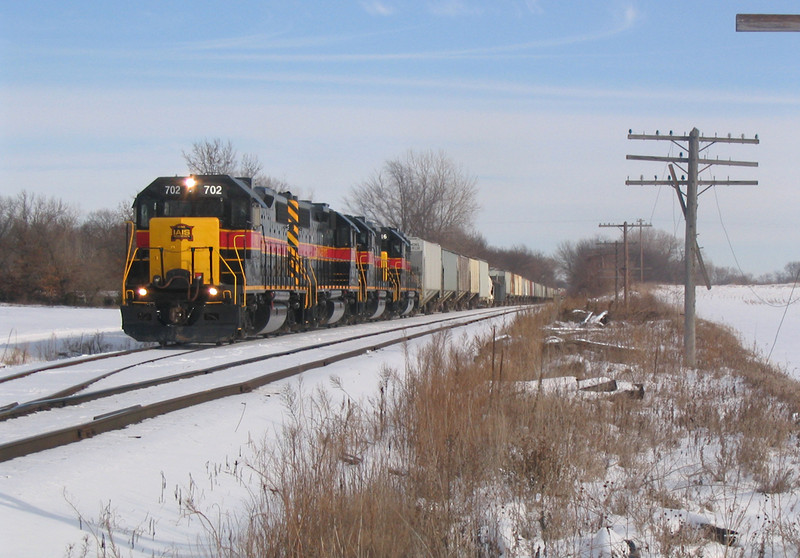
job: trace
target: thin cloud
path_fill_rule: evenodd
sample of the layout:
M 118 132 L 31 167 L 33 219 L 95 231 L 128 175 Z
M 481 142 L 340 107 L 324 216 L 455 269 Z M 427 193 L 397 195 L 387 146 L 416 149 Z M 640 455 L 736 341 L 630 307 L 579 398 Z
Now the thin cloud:
M 368 14 L 385 17 L 392 16 L 396 12 L 395 8 L 387 3 L 380 0 L 371 0 L 369 1 L 364 1 L 360 2 L 361 6 Z
M 478 7 L 473 5 L 469 5 L 461 0 L 437 0 L 432 2 L 428 6 L 428 11 L 432 14 L 438 16 L 450 17 L 467 16 L 480 15 L 483 11 Z
M 541 6 L 539 0 L 526 0 L 522 3 L 528 12 L 539 15 L 545 13 L 544 9 Z
M 222 58 L 232 60 L 238 57 L 249 60 L 265 60 L 277 62 L 360 62 L 414 60 L 483 59 L 496 59 L 525 56 L 546 56 L 535 51 L 585 43 L 603 41 L 625 32 L 634 27 L 640 19 L 638 10 L 631 3 L 615 14 L 616 25 L 590 33 L 516 43 L 460 49 L 407 52 L 369 53 L 256 53 L 241 52 L 219 53 Z M 327 44 L 351 42 L 356 39 L 386 33 L 385 31 L 358 35 L 345 36 L 311 37 L 306 39 L 262 41 L 260 45 L 254 44 L 246 50 L 270 48 L 312 47 Z M 440 15 L 459 15 L 480 13 L 479 9 L 468 5 L 460 0 L 443 0 L 429 5 L 429 10 Z M 394 9 L 380 0 L 361 3 L 365 10 L 372 10 L 381 15 L 389 15 Z M 525 3 L 531 11 L 541 10 L 537 2 L 532 0 Z
M 300 73 L 284 73 L 240 74 L 231 72 L 223 74 L 218 74 L 216 78 L 227 81 L 285 83 L 323 86 L 353 86 L 363 90 L 367 87 L 385 88 L 396 93 L 403 90 L 433 91 L 490 94 L 531 99 L 598 101 L 621 101 L 631 107 L 630 103 L 679 103 L 688 106 L 694 103 L 706 104 L 710 101 L 720 105 L 776 107 L 785 106 L 800 106 L 800 94 L 776 95 L 763 90 L 745 94 L 724 89 L 675 89 L 631 88 L 565 87 L 545 85 L 527 85 L 509 81 L 453 79 L 415 79 L 332 74 Z
M 507 44 L 499 44 L 470 48 L 439 50 L 402 51 L 378 53 L 370 52 L 333 52 L 332 46 L 344 47 L 372 37 L 401 34 L 413 28 L 407 27 L 351 34 L 329 35 L 291 36 L 287 30 L 266 34 L 254 34 L 180 43 L 167 52 L 158 47 L 127 50 L 99 50 L 88 48 L 66 49 L 62 46 L 45 48 L 43 53 L 60 57 L 71 56 L 110 58 L 157 58 L 162 61 L 170 56 L 174 59 L 184 61 L 193 57 L 204 60 L 251 62 L 255 61 L 309 63 L 361 63 L 395 61 L 475 60 L 526 58 L 547 58 L 561 55 L 545 52 L 560 47 L 605 40 L 624 32 L 637 24 L 640 15 L 633 5 L 627 5 L 615 14 L 616 25 L 591 33 Z M 460 0 L 441 0 L 428 4 L 428 10 L 441 15 L 478 14 L 481 10 Z M 360 4 L 365 11 L 372 14 L 387 17 L 396 13 L 395 6 L 384 0 L 363 0 Z M 542 11 L 537 0 L 528 0 L 523 3 L 532 13 Z
M 286 53 L 220 52 L 212 57 L 221 60 L 243 60 L 254 61 L 328 63 L 369 62 L 415 60 L 491 59 L 503 59 L 525 57 L 535 57 L 544 58 L 561 55 L 538 53 L 534 51 L 604 40 L 628 30 L 634 24 L 635 18 L 626 18 L 622 25 L 595 33 L 510 44 L 461 49 L 408 52 L 368 53 L 308 53 L 304 54 Z M 338 41 L 342 42 L 350 40 L 346 37 L 326 38 L 317 37 L 306 40 L 304 44 L 310 47 L 317 43 Z M 274 43 L 273 48 L 289 48 Z
M 631 4 L 624 7 L 622 11 L 623 19 L 623 28 L 627 29 L 632 27 L 638 22 L 640 18 L 640 14 L 638 10 L 635 5 Z

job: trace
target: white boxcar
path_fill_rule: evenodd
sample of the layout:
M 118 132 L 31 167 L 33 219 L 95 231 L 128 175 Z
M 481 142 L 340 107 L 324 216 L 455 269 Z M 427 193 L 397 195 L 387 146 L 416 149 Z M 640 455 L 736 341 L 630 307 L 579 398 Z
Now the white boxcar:
M 459 254 L 458 269 L 458 276 L 459 284 L 456 297 L 456 301 L 460 304 L 469 299 L 470 283 L 470 258 Z
M 459 286 L 458 265 L 459 258 L 458 254 L 442 248 L 442 300 L 445 301 L 455 298 Z
M 469 294 L 470 298 L 476 298 L 480 293 L 480 261 L 469 257 L 469 267 L 470 275 Z
M 441 295 L 442 289 L 442 250 L 440 245 L 413 237 L 409 239 L 411 244 L 410 259 L 412 271 L 419 279 L 420 285 L 420 308 L 424 308 L 427 304 L 436 302 Z
M 489 266 L 488 262 L 482 260 L 478 260 L 479 264 L 479 300 L 481 304 L 491 306 L 493 297 L 492 296 L 492 283 L 489 271 Z
M 515 302 L 519 302 L 521 295 L 522 286 L 521 285 L 521 277 L 515 273 L 511 273 L 511 284 L 512 286 L 510 292 L 511 296 L 513 297 Z

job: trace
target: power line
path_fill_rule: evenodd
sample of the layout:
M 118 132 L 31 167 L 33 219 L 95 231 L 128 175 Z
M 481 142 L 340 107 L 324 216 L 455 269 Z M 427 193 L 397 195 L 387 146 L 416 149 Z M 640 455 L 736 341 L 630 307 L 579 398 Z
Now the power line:
M 735 263 L 740 274 L 744 277 L 745 273 L 742 268 L 739 262 L 722 215 L 718 197 L 716 192 L 716 188 L 714 188 L 714 194 L 720 222 L 722 228 Z M 757 299 L 763 304 L 771 307 L 778 308 L 791 305 L 800 300 L 800 298 L 793 300 L 791 294 L 786 303 L 774 304 L 761 297 L 755 289 L 753 289 L 751 285 L 747 285 L 748 288 L 754 296 Z M 800 267 L 797 272 L 800 273 Z M 797 277 L 795 277 L 795 282 L 797 281 Z
M 740 167 L 758 167 L 758 162 L 712 159 L 705 152 L 710 146 L 718 143 L 759 144 L 758 136 L 749 140 L 743 136 L 737 137 L 702 136 L 697 128 L 693 128 L 688 135 L 661 134 L 657 131 L 653 134 L 635 134 L 629 129 L 628 139 L 668 141 L 684 149 L 677 156 L 627 155 L 625 159 L 640 161 L 661 162 L 669 164 L 671 180 L 645 180 L 643 176 L 638 180 L 626 179 L 626 185 L 669 185 L 674 188 L 683 209 L 686 221 L 685 250 L 684 333 L 685 365 L 692 368 L 696 365 L 695 294 L 694 264 L 697 259 L 702 271 L 704 267 L 697 241 L 697 209 L 698 187 L 704 186 L 711 187 L 717 185 L 757 185 L 757 181 L 741 180 L 718 180 L 714 178 L 707 180 L 700 179 L 700 173 L 716 165 Z M 679 179 L 674 171 L 673 164 L 677 166 L 687 174 Z M 706 284 L 710 289 L 710 283 L 706 277 Z M 686 188 L 685 194 L 681 189 L 681 185 Z
M 774 349 L 777 343 L 778 337 L 785 319 L 789 307 L 791 302 L 787 302 L 782 316 L 777 329 L 773 342 L 772 346 L 766 359 L 769 360 Z M 794 283 L 790 292 L 789 301 L 791 301 L 791 299 L 800 277 L 800 267 L 795 276 Z

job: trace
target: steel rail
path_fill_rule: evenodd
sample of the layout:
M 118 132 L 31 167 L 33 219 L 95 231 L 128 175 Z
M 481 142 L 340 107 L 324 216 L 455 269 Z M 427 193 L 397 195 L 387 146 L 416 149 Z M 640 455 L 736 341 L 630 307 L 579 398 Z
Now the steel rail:
M 60 390 L 48 396 L 35 399 L 25 403 L 16 402 L 0 407 L 0 422 L 39 410 L 45 410 L 49 407 L 36 408 L 36 404 L 46 401 L 55 401 L 64 399 L 87 388 L 92 384 L 118 373 L 137 367 L 167 359 L 179 357 L 212 348 L 213 347 L 201 347 L 167 355 L 163 355 L 127 365 L 101 374 Z M 103 360 L 103 358 L 91 358 L 37 370 L 38 372 L 60 368 L 75 366 L 96 360 Z M 108 358 L 120 356 L 126 356 L 140 350 L 134 350 L 105 355 L 104 358 Z M 15 379 L 28 376 L 30 374 L 24 374 Z M 141 351 L 152 350 L 152 348 L 145 348 Z
M 170 358 L 176 357 L 216 347 L 203 347 L 151 359 L 110 371 L 58 391 L 58 392 L 23 403 L 13 403 L 0 408 L 0 422 L 34 413 L 83 403 L 128 392 L 169 383 L 231 368 L 237 365 L 244 365 L 269 359 L 292 355 L 302 352 L 398 331 L 429 326 L 429 324 L 421 324 L 400 326 L 378 332 L 371 332 L 286 350 L 214 366 L 132 383 L 96 391 L 81 395 L 77 393 L 93 384 L 115 374 L 142 365 Z M 432 323 L 440 323 L 458 320 L 458 315 L 438 320 Z M 244 343 L 262 340 L 251 339 L 242 341 Z
M 295 365 L 241 382 L 193 393 L 146 405 L 136 405 L 94 417 L 92 421 L 6 443 L 0 446 L 0 462 L 58 447 L 89 438 L 102 433 L 120 429 L 144 420 L 226 397 L 250 392 L 259 387 L 314 369 L 352 358 L 393 345 L 402 343 L 425 336 L 522 311 L 524 309 L 516 308 L 511 310 L 479 316 L 456 324 L 448 324 L 403 336 L 312 361 Z M 215 371 L 243 366 L 275 357 L 274 353 L 223 364 L 212 367 Z M 399 329 L 410 329 L 406 327 L 379 333 L 365 334 L 363 337 L 395 332 Z M 339 343 L 339 340 L 321 345 L 327 346 Z M 451 321 L 458 318 L 450 318 L 446 321 Z
M 85 363 L 137 353 L 155 349 L 152 347 L 141 347 L 138 348 L 99 354 L 86 357 L 81 357 L 78 359 L 61 361 L 36 368 L 8 375 L 0 378 L 0 384 L 25 377 L 40 372 L 80 365 Z

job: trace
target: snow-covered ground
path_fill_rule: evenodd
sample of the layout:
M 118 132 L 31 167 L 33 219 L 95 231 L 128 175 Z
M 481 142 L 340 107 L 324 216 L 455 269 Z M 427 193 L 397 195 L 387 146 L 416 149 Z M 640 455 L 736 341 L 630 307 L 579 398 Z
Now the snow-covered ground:
M 376 392 L 382 365 L 403 370 L 407 353 L 398 345 L 321 369 L 238 397 L 209 403 L 198 408 L 177 412 L 72 445 L 0 463 L 0 556 L 80 556 L 86 536 L 91 549 L 104 536 L 97 522 L 105 516 L 112 518 L 116 534 L 114 541 L 123 556 L 157 556 L 166 551 L 188 556 L 198 555 L 196 544 L 207 531 L 197 516 L 183 516 L 176 501 L 194 497 L 208 510 L 237 510 L 247 498 L 246 488 L 222 470 L 241 468 L 242 455 L 248 454 L 248 444 L 274 439 L 287 410 L 280 392 L 288 386 L 307 394 L 323 388 L 335 396 L 358 400 Z M 740 332 L 741 339 L 795 376 L 800 377 L 800 344 L 794 344 L 800 332 L 800 306 L 788 299 L 800 296 L 790 285 L 747 287 L 716 287 L 711 291 L 697 289 L 699 316 L 726 323 Z M 0 306 L 0 336 L 5 340 L 30 342 L 91 336 L 101 331 L 106 340 L 119 334 L 119 314 L 113 310 L 99 310 Z M 491 330 L 491 322 L 461 329 L 453 338 L 466 340 Z M 19 367 L 7 367 L 0 375 L 6 375 Z
M 308 394 L 319 388 L 331 391 L 333 396 L 358 400 L 377 391 L 383 365 L 403 370 L 408 348 L 412 353 L 424 338 L 403 347 L 398 345 L 303 374 L 301 379 L 290 379 L 235 398 L 228 398 L 147 421 L 72 445 L 0 463 L 0 556 L 64 556 L 70 546 L 73 556 L 80 556 L 86 536 L 91 550 L 104 535 L 97 523 L 107 516 L 115 522 L 115 540 L 123 556 L 157 556 L 166 551 L 182 556 L 197 556 L 197 542 L 207 532 L 197 517 L 182 517 L 178 502 L 190 497 L 202 502 L 204 509 L 240 509 L 248 494 L 239 482 L 218 470 L 224 464 L 241 466 L 242 455 L 248 453 L 248 444 L 274 438 L 281 425 L 286 408 L 281 392 L 288 386 Z M 107 310 L 74 309 L 74 317 L 56 323 L 52 308 L 6 306 L 1 309 L 18 321 L 13 324 L 3 319 L 0 332 L 7 336 L 11 330 L 20 332 L 18 338 L 34 339 L 51 337 L 51 324 L 62 332 L 69 326 L 72 338 L 93 334 L 112 320 Z M 500 318 L 454 330 L 453 339 L 469 340 L 480 334 L 488 334 L 493 326 L 501 327 L 508 318 Z M 6 367 L 0 376 L 6 376 L 23 367 Z M 70 313 L 68 309 L 58 309 L 57 315 Z M 346 333 L 350 327 L 332 331 Z
M 696 310 L 698 317 L 727 325 L 737 331 L 742 344 L 779 367 L 793 378 L 800 380 L 800 300 L 800 286 L 789 284 L 772 285 L 733 285 L 713 287 L 710 291 L 704 288 L 696 288 Z M 665 299 L 683 308 L 683 287 L 670 286 L 662 289 Z
M 25 354 L 28 361 L 39 361 L 77 354 L 81 347 L 99 349 L 107 351 L 134 347 L 138 344 L 122 332 L 120 310 L 115 308 L 111 309 L 32 306 L 23 306 L 0 304 L 0 362 L 11 361 L 15 353 L 19 355 Z

